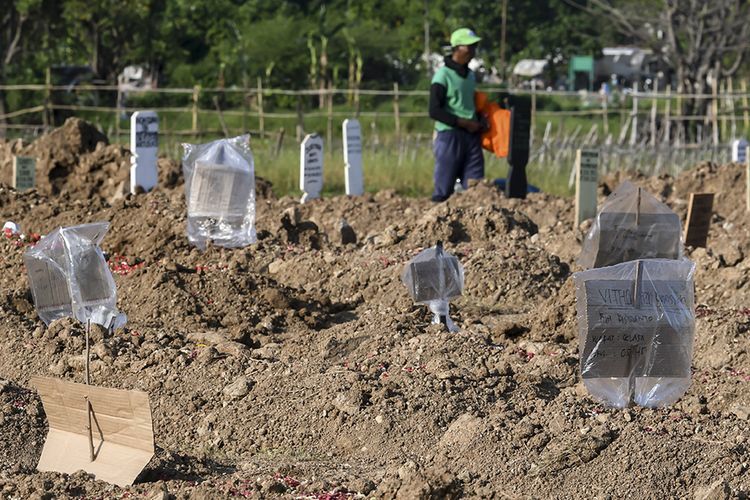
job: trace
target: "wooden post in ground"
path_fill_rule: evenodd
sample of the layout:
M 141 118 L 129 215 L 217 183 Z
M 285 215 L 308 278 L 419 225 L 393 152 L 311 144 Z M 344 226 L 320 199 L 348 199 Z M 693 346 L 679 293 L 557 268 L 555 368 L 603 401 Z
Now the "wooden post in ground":
M 657 102 L 656 93 L 658 89 L 658 77 L 655 81 L 655 85 L 652 89 L 652 101 L 650 121 L 650 143 L 652 147 L 656 145 L 657 125 L 656 127 L 657 109 Z
M 731 139 L 736 139 L 736 120 L 735 111 L 733 78 L 729 76 L 727 87 L 727 106 L 729 110 L 729 119 L 730 135 Z
M 671 85 L 668 83 L 666 87 L 666 92 L 665 115 L 665 132 L 663 142 L 669 144 L 671 139 L 671 115 L 670 117 L 671 109 Z
M 631 118 L 632 116 L 631 127 L 630 145 L 635 146 L 637 142 L 638 118 L 638 82 L 635 82 L 633 88 L 632 107 Z
M 304 135 L 304 122 L 303 103 L 302 94 L 298 94 L 297 105 L 297 115 L 296 136 L 297 143 L 301 143 Z
M 333 125 L 333 91 L 332 82 L 329 82 L 327 94 L 327 116 L 326 139 L 326 149 L 330 157 L 332 154 L 332 147 Z
M 193 135 L 198 135 L 198 104 L 201 86 L 199 85 L 195 85 L 193 90 L 192 99 L 192 127 L 191 131 Z
M 50 129 L 51 115 L 54 116 L 50 109 L 51 99 L 51 69 L 47 66 L 45 74 L 45 86 L 44 107 L 43 114 L 42 118 L 45 131 L 46 132 Z
M 393 100 L 394 122 L 394 126 L 397 139 L 400 143 L 400 122 L 399 99 L 399 86 L 397 82 L 394 82 L 393 87 Z
M 262 78 L 258 76 L 257 83 L 257 102 L 258 106 L 259 128 L 259 133 L 261 137 L 264 137 L 265 131 L 264 107 L 263 98 L 263 91 Z
M 718 77 L 715 73 L 712 79 L 712 111 L 711 115 L 712 129 L 712 136 L 713 146 L 717 147 L 719 143 L 718 113 Z
M 529 146 L 532 147 L 534 143 L 534 134 L 536 118 L 536 85 L 532 80 L 531 99 L 530 127 L 529 138 Z
M 743 79 L 741 82 L 742 98 L 744 130 L 744 134 L 750 134 L 750 111 L 748 108 L 748 98 L 747 94 L 748 90 L 747 85 L 747 80 Z

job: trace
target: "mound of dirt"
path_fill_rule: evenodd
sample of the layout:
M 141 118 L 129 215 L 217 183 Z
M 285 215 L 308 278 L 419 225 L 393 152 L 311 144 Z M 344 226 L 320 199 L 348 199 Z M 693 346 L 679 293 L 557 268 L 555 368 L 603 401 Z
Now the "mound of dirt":
M 734 167 L 700 167 L 677 178 L 639 179 L 683 215 L 687 189 L 721 189 L 707 248 L 685 251 L 696 263 L 697 328 L 693 386 L 672 408 L 612 410 L 589 398 L 580 380 L 574 291 L 571 276 L 583 231 L 574 226 L 572 200 L 537 193 L 524 200 L 508 200 L 486 181 L 441 204 L 401 197 L 390 191 L 359 197 L 337 196 L 300 205 L 293 197 L 274 198 L 269 185 L 258 179 L 257 244 L 239 250 L 210 247 L 203 253 L 187 244 L 185 204 L 178 162 L 160 159 L 161 187 L 147 194 L 121 195 L 104 179 L 129 162 L 128 151 L 76 138 L 78 145 L 45 157 L 68 174 L 47 181 L 50 189 L 22 193 L 0 186 L 1 218 L 19 223 L 25 234 L 0 237 L 0 443 L 0 486 L 1 496 L 184 497 L 392 498 L 661 496 L 749 495 L 750 388 L 747 290 L 749 237 L 735 205 L 744 191 L 744 179 L 731 181 Z M 134 486 L 113 487 L 81 472 L 71 475 L 35 472 L 46 429 L 46 416 L 28 380 L 36 375 L 83 381 L 83 327 L 69 318 L 45 327 L 35 313 L 22 260 L 24 249 L 56 226 L 106 220 L 112 225 L 102 245 L 117 283 L 119 308 L 129 315 L 127 327 L 112 334 L 96 332 L 90 361 L 95 385 L 147 391 L 152 405 L 157 453 Z M 400 279 L 405 262 L 438 239 L 461 260 L 467 277 L 464 295 L 450 306 L 460 332 L 451 334 L 432 322 L 426 306 L 413 304 Z M 87 126 L 66 124 L 72 137 L 87 135 Z M 601 195 L 613 186 L 605 179 Z

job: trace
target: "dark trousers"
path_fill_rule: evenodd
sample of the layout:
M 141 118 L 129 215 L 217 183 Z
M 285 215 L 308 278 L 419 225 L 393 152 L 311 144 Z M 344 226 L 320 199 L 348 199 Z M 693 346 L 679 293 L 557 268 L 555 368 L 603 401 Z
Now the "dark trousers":
M 456 179 L 460 179 L 463 187 L 467 187 L 468 179 L 480 179 L 484 177 L 484 159 L 479 134 L 472 134 L 462 128 L 438 132 L 433 145 L 433 150 L 435 158 L 433 201 L 444 201 L 453 193 Z

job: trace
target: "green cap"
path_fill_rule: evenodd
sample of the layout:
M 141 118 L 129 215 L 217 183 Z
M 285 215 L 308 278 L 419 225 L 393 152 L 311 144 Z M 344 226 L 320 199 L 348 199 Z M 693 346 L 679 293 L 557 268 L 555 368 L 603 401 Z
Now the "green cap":
M 451 34 L 450 43 L 452 47 L 463 45 L 473 45 L 481 40 L 474 31 L 468 28 L 460 28 L 455 31 Z

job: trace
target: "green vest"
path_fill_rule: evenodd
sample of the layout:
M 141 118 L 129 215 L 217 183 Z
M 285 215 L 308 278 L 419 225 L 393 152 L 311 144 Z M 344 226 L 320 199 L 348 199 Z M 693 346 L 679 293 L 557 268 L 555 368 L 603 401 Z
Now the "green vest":
M 463 78 L 455 71 L 443 65 L 434 75 L 431 83 L 438 83 L 446 88 L 446 99 L 445 110 L 460 118 L 469 119 L 474 119 L 476 110 L 474 100 L 474 96 L 476 85 L 475 75 L 473 71 L 469 71 L 467 77 Z M 436 120 L 434 128 L 438 131 L 450 130 L 455 128 Z

